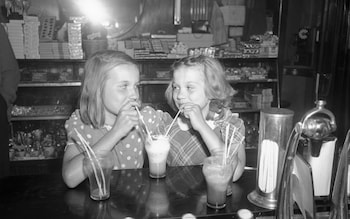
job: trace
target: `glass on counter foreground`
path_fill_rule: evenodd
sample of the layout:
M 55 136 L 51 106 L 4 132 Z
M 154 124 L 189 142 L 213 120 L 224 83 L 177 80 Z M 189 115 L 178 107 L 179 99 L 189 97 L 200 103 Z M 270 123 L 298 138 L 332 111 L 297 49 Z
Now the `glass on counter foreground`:
M 89 180 L 90 195 L 91 199 L 99 201 L 108 199 L 110 196 L 110 181 L 112 172 L 114 165 L 113 157 L 110 153 L 103 155 L 95 154 L 92 156 L 86 156 L 83 161 L 84 172 L 87 176 Z
M 229 182 L 232 178 L 233 173 L 233 169 L 232 162 L 228 158 L 226 162 L 223 162 L 223 156 L 208 157 L 204 160 L 203 167 L 203 173 L 206 181 L 207 187 L 207 206 L 212 208 L 219 209 L 226 207 L 226 197 L 228 185 Z
M 148 157 L 149 163 L 149 176 L 152 178 L 162 178 L 166 176 L 166 162 L 170 147 L 169 137 L 165 135 L 152 135 L 150 140 L 149 136 L 147 140 L 145 147 Z

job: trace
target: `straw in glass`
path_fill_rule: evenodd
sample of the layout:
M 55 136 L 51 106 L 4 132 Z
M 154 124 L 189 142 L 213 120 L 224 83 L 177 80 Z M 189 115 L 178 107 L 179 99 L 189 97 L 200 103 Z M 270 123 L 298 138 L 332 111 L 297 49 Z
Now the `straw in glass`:
M 227 149 L 228 151 L 228 145 L 227 147 L 228 143 L 228 138 L 230 125 L 229 123 L 226 127 L 225 134 L 224 150 L 223 163 L 223 165 L 226 165 L 226 161 L 228 152 Z
M 151 142 L 152 140 L 152 138 L 149 130 L 148 129 L 146 124 L 144 120 L 143 121 L 143 117 L 140 112 L 138 107 L 136 105 L 135 108 L 138 114 L 139 118 L 140 119 L 142 123 L 145 128 L 147 134 L 150 140 Z
M 82 143 L 85 150 L 91 163 L 96 181 L 99 188 L 99 193 L 101 197 L 104 194 L 106 194 L 106 186 L 104 174 L 99 160 L 98 160 L 96 155 L 88 143 L 78 131 L 74 128 L 75 132 L 76 132 L 78 137 Z M 102 189 L 101 183 L 99 179 L 97 174 L 97 170 L 94 163 L 94 159 L 95 159 L 99 169 L 101 173 L 101 176 L 103 184 L 103 188 Z
M 180 109 L 175 116 L 173 120 L 165 134 L 165 136 L 167 136 L 172 126 L 174 125 L 175 121 L 178 117 L 181 111 Z

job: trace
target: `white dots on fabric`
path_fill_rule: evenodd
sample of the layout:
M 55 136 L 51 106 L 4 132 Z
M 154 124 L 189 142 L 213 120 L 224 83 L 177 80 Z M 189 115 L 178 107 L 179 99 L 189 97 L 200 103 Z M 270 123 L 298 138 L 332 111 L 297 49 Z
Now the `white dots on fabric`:
M 147 120 L 149 121 L 147 122 L 152 123 L 153 120 L 151 118 Z
M 136 159 L 134 162 L 134 163 L 136 166 L 138 162 L 137 161 Z
M 134 139 L 135 137 L 135 135 L 133 133 L 131 136 L 131 139 Z
M 79 127 L 83 130 L 84 129 L 84 125 L 82 125 Z
M 132 158 L 129 156 L 127 156 L 127 160 L 130 160 Z
M 128 172 L 127 177 L 131 177 L 131 174 L 129 173 Z
M 77 125 L 77 122 L 75 121 L 74 120 L 73 125 Z
M 141 149 L 139 152 L 139 155 L 143 154 L 142 153 Z
M 130 148 L 130 144 L 126 144 L 125 148 L 126 146 L 126 148 Z
M 139 139 L 138 137 L 137 142 L 140 143 L 141 141 L 140 137 Z
M 87 138 L 91 139 L 92 138 L 91 134 L 87 134 L 87 136 L 86 134 Z
M 123 155 L 123 152 L 121 151 L 119 151 L 120 155 Z
M 137 152 L 137 148 L 135 148 L 132 150 L 136 153 Z
M 121 164 L 121 168 L 125 168 L 127 166 L 125 164 Z
M 76 116 L 73 117 L 74 120 L 78 120 L 78 117 Z
M 130 190 L 130 186 L 129 185 L 125 188 L 128 190 Z

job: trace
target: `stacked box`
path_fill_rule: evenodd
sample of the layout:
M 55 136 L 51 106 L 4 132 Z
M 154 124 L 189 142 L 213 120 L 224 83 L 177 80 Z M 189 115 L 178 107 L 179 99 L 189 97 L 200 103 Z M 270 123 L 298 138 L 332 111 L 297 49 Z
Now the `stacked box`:
M 39 29 L 40 23 L 38 17 L 32 16 L 24 16 L 24 27 L 23 25 L 24 33 L 24 51 L 26 59 L 40 59 L 39 48 Z
M 249 102 L 250 102 L 252 108 L 261 109 L 267 108 L 271 107 L 271 102 L 272 104 L 273 98 L 272 89 L 268 88 L 270 89 L 257 89 L 251 92 L 247 91 L 244 96 L 245 100 L 246 100 Z
M 68 23 L 68 39 L 69 47 L 70 59 L 83 59 L 82 39 L 82 24 L 80 23 Z
M 40 57 L 43 59 L 70 59 L 69 45 L 68 43 L 50 42 L 40 42 L 39 45 L 39 49 Z
M 213 34 L 195 33 L 188 34 L 182 33 L 178 33 L 177 36 L 177 41 L 180 42 L 184 43 L 189 48 L 190 48 L 211 47 L 214 43 L 213 36 Z
M 10 20 L 9 23 L 6 24 L 8 35 L 9 40 L 13 50 L 16 59 L 23 59 L 25 58 L 24 47 L 24 40 L 23 25 L 24 21 L 22 20 Z

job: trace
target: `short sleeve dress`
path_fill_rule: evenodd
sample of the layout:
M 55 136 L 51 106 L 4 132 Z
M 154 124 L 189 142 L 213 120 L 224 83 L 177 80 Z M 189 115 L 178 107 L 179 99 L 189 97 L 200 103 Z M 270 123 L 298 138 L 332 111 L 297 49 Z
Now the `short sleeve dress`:
M 144 148 L 144 134 L 139 127 L 141 126 L 136 126 L 126 137 L 122 139 L 117 143 L 112 151 L 115 160 L 114 169 L 119 169 L 142 168 L 144 163 L 144 157 L 145 153 Z M 79 138 L 77 132 L 79 132 L 88 143 L 89 145 L 93 145 L 109 131 L 111 128 L 106 126 L 98 129 L 95 128 L 91 125 L 87 125 L 83 123 L 81 119 L 79 110 L 75 110 L 65 124 L 65 126 L 67 133 L 67 147 L 75 146 L 80 152 L 84 152 L 84 149 L 82 143 Z M 163 122 L 163 117 L 171 120 L 170 114 L 157 112 L 157 111 L 150 107 L 146 107 L 141 110 L 142 116 L 148 128 L 153 131 L 155 128 L 159 127 L 159 122 Z

